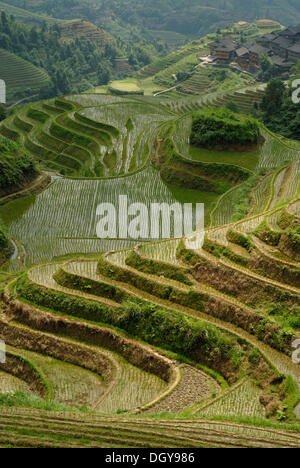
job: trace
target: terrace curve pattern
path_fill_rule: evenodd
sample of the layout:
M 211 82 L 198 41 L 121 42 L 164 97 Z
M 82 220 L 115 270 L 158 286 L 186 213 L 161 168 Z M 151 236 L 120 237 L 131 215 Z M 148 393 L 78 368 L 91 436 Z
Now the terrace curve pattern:
M 123 98 L 85 94 L 31 104 L 1 123 L 0 133 L 23 143 L 52 177 L 51 185 L 38 195 L 14 201 L 1 209 L 1 215 L 20 251 L 9 264 L 12 280 L 5 285 L 3 292 L 3 309 L 0 315 L 0 337 L 8 343 L 9 368 L 0 367 L 1 380 L 9 390 L 24 389 L 47 401 L 54 401 L 69 407 L 56 411 L 1 407 L 0 445 L 26 447 L 213 447 L 300 447 L 300 434 L 287 424 L 300 416 L 298 392 L 300 369 L 291 359 L 292 342 L 299 337 L 300 279 L 299 238 L 296 233 L 300 223 L 300 144 L 282 139 L 262 127 L 263 144 L 251 169 L 238 160 L 234 163 L 193 159 L 189 147 L 191 112 L 205 105 L 222 105 L 233 96 L 225 93 L 176 100 L 140 97 Z M 113 201 L 121 194 L 128 194 L 131 201 L 176 201 L 182 184 L 191 190 L 198 189 L 200 199 L 205 190 L 216 194 L 215 202 L 207 212 L 203 248 L 191 251 L 187 238 L 138 243 L 132 240 L 98 240 L 95 235 L 95 208 L 100 201 Z M 261 87 L 251 87 L 234 93 L 245 112 L 261 97 Z M 248 194 L 250 201 L 248 212 L 237 220 L 234 207 L 250 177 L 256 179 Z M 279 416 L 288 422 L 280 430 L 275 423 Z M 264 426 L 265 418 L 271 418 L 272 424 Z M 298 385 L 290 393 L 291 381 Z M 162 415 L 157 419 L 150 418 L 153 413 Z M 174 413 L 167 419 L 163 412 Z M 81 413 L 84 407 L 93 413 Z

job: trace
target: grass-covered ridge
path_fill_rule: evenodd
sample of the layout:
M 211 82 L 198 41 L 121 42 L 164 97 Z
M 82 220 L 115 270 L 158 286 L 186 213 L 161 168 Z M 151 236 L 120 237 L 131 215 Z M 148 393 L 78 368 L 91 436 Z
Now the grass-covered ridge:
M 191 145 L 200 146 L 211 148 L 217 147 L 225 149 L 232 147 L 245 147 L 257 144 L 259 139 L 260 132 L 258 123 L 255 119 L 234 113 L 228 109 L 207 108 L 194 113 L 193 117 L 191 137 Z

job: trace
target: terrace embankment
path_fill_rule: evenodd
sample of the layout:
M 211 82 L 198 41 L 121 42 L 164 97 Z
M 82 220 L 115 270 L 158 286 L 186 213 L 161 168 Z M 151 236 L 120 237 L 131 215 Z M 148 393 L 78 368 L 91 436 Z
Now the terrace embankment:
M 266 321 L 266 317 L 259 313 L 253 308 L 244 305 L 243 301 L 235 301 L 234 292 L 238 296 L 244 285 L 245 280 L 238 271 L 234 290 L 231 284 L 232 276 L 228 275 L 228 270 L 217 262 L 208 262 L 204 259 L 201 264 L 202 257 L 195 255 L 197 265 L 190 270 L 196 280 L 215 288 L 215 294 L 212 290 L 200 288 L 192 289 L 171 285 L 159 278 L 149 277 L 129 267 L 125 268 L 114 264 L 102 258 L 99 262 L 98 271 L 102 275 L 133 286 L 154 296 L 169 302 L 170 306 L 176 304 L 217 318 L 233 324 L 257 336 L 263 341 L 269 344 L 276 349 L 283 351 L 289 355 L 291 351 L 291 342 L 293 338 L 292 334 L 287 335 L 283 333 L 279 325 Z M 257 281 L 257 295 L 261 296 L 261 285 Z M 285 297 L 284 292 L 279 290 L 278 294 Z M 228 296 L 221 295 L 218 291 L 225 292 Z M 265 289 L 265 294 L 269 288 L 269 284 Z M 211 281 L 212 276 L 215 281 Z M 187 266 L 190 263 L 186 261 Z
M 264 253 L 262 249 L 252 249 L 251 256 L 247 264 L 247 268 L 248 268 L 259 273 L 275 280 L 295 287 L 300 288 L 300 272 L 297 266 L 294 267 L 286 262 L 282 262 L 278 259 Z M 291 253 L 295 250 L 292 248 L 291 250 L 287 249 L 287 244 L 285 241 L 285 237 L 290 238 L 283 233 L 281 244 L 281 251 L 286 248 L 286 251 Z M 296 256 L 289 255 L 291 258 Z M 293 242 L 292 245 L 294 247 Z
M 179 252 L 180 258 L 186 263 L 190 262 L 190 273 L 194 276 L 197 281 L 208 284 L 225 293 L 237 298 L 249 306 L 256 306 L 267 301 L 271 301 L 284 302 L 288 305 L 295 306 L 299 305 L 299 297 L 296 292 L 289 291 L 284 284 L 276 286 L 272 284 L 263 278 L 256 277 L 249 272 L 240 270 L 233 265 L 219 262 L 217 258 L 205 254 L 205 252 L 193 252 L 191 260 L 191 252 L 182 248 Z
M 290 215 L 286 212 L 282 211 L 284 212 L 278 217 L 278 224 L 279 228 L 284 229 L 284 231 L 276 230 L 278 231 L 273 230 L 264 222 L 253 232 L 259 239 L 267 244 L 278 248 L 281 252 L 295 261 L 300 261 L 300 237 L 298 231 L 300 228 L 300 222 L 298 217 Z
M 10 189 L 9 192 L 4 193 L 0 194 L 0 206 L 19 198 L 24 197 L 31 195 L 37 194 L 47 187 L 51 181 L 51 177 L 46 174 L 40 174 L 34 178 L 26 184 L 21 187 L 15 187 L 14 189 Z
M 138 367 L 159 377 L 167 382 L 171 382 L 175 377 L 175 367 L 174 362 L 164 357 L 150 348 L 130 339 L 119 333 L 111 329 L 91 324 L 81 321 L 76 321 L 62 316 L 58 316 L 42 310 L 16 299 L 11 300 L 9 294 L 5 293 L 5 300 L 9 305 L 10 311 L 18 322 L 30 327 L 34 329 L 67 337 L 77 339 L 81 342 L 101 347 L 116 352 L 122 356 L 133 365 Z M 106 375 L 107 371 L 104 367 L 104 372 Z
M 204 163 L 193 161 L 188 161 L 179 154 L 172 139 L 173 128 L 171 126 L 167 131 L 162 140 L 158 140 L 156 144 L 156 153 L 152 160 L 153 164 L 160 170 L 161 176 L 164 181 L 171 184 L 182 186 L 186 188 L 210 192 L 223 193 L 228 190 L 233 186 L 247 179 L 250 174 L 246 169 L 228 164 L 210 163 Z
M 286 232 L 288 233 L 283 233 L 280 239 L 278 246 L 279 250 L 281 251 L 289 257 L 290 257 L 298 261 L 300 261 L 300 236 L 295 234 L 291 232 Z
M 43 381 L 38 371 L 33 367 L 29 361 L 19 356 L 13 354 L 9 352 L 6 352 L 6 363 L 0 363 L 0 369 L 26 382 L 31 390 L 39 395 L 44 398 L 47 396 L 47 387 Z
M 17 324 L 12 322 L 7 323 L 2 321 L 1 326 L 0 335 L 9 345 L 48 355 L 49 356 L 69 363 L 74 364 L 94 372 L 102 377 L 107 384 L 112 381 L 116 372 L 113 364 L 107 357 L 97 350 L 92 350 L 85 346 L 77 343 L 62 339 L 52 335 L 43 333 Z

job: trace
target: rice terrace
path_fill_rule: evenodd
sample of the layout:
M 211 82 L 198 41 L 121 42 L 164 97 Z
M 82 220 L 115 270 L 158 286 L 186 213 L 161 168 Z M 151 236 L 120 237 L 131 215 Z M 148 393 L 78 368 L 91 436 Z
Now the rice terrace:
M 231 29 L 216 21 L 219 30 L 206 31 L 197 39 L 182 31 L 160 31 L 170 49 L 166 54 L 151 24 L 139 43 L 152 48 L 153 59 L 142 66 L 131 57 L 141 57 L 128 39 L 142 33 L 137 8 L 135 25 L 128 26 L 128 34 L 124 34 L 124 22 L 110 21 L 92 26 L 87 13 L 82 21 L 69 17 L 61 5 L 54 17 L 37 0 L 32 7 L 15 0 L 10 7 L 0 1 L 0 78 L 7 82 L 7 106 L 0 106 L 0 448 L 187 449 L 193 453 L 200 448 L 300 448 L 300 160 L 299 105 L 291 104 L 292 80 L 300 76 L 300 61 L 283 74 L 273 76 L 261 58 L 261 69 L 250 73 L 224 64 L 210 64 L 212 43 L 232 35 L 252 40 L 283 30 L 285 38 L 294 33 L 300 38 L 300 26 L 286 28 L 275 21 L 241 22 L 243 17 L 233 18 Z M 111 78 L 98 83 L 94 72 L 86 72 L 87 90 L 80 81 L 62 93 L 63 73 L 45 65 L 6 48 L 1 31 L 20 19 L 24 10 L 24 33 L 37 38 L 40 30 L 67 57 L 73 43 L 92 54 L 95 42 Z M 175 208 L 201 205 L 203 228 L 179 235 Z M 159 230 L 150 227 L 152 205 L 165 209 Z M 114 230 L 118 217 L 131 222 L 129 228 Z M 112 48 L 117 71 L 112 72 L 107 57 Z M 108 235 L 99 236 L 100 211 L 107 219 L 101 225 Z M 22 87 L 31 87 L 31 93 L 22 94 Z M 77 12 L 82 1 L 71 2 Z M 186 211 L 179 223 L 188 222 Z

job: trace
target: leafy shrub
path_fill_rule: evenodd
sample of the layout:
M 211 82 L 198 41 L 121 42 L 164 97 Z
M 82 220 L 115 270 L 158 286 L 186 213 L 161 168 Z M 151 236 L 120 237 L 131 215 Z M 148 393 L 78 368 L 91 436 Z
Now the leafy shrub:
M 251 252 L 253 246 L 249 238 L 241 233 L 238 232 L 233 230 L 234 229 L 229 229 L 227 232 L 227 239 L 231 242 L 236 244 L 239 245 L 244 248 L 249 252 Z
M 193 118 L 191 137 L 191 144 L 207 147 L 215 147 L 219 145 L 223 147 L 229 147 L 232 145 L 246 145 L 259 143 L 258 142 L 260 134 L 258 122 L 253 118 L 241 116 L 234 113 L 228 109 L 223 109 L 208 108 L 194 113 Z

